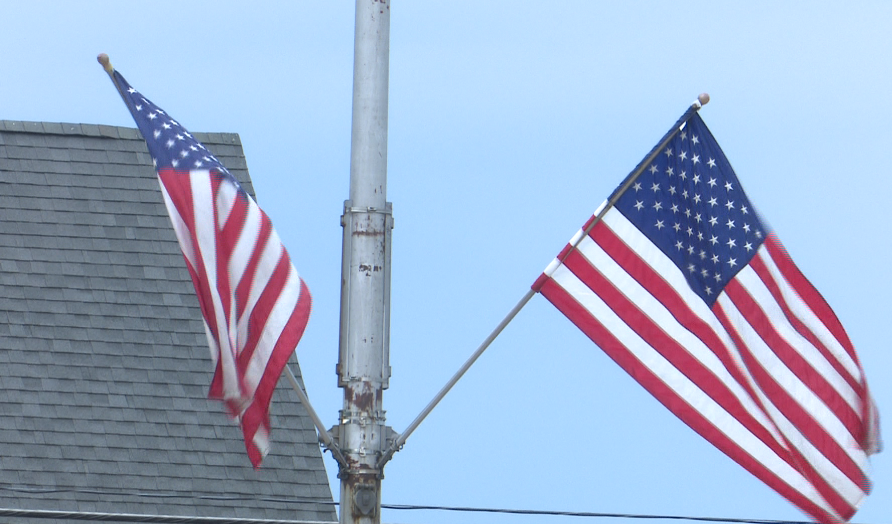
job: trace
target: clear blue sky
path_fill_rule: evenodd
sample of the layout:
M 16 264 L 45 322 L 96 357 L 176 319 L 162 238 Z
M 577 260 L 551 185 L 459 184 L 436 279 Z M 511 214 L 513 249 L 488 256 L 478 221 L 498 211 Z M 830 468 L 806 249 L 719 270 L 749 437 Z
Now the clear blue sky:
M 401 432 L 529 287 L 544 267 L 701 91 L 713 99 L 701 112 L 754 202 L 845 325 L 858 351 L 891 439 L 892 356 L 887 335 L 892 299 L 888 150 L 892 144 L 892 4 L 885 2 L 702 2 L 492 1 L 456 3 L 395 0 L 391 28 L 388 198 L 394 205 L 391 385 L 384 398 L 389 425 Z M 334 425 L 342 400 L 336 377 L 341 230 L 339 217 L 348 194 L 354 2 L 60 2 L 9 0 L 1 4 L 0 119 L 134 125 L 95 57 L 104 51 L 131 83 L 191 130 L 238 132 L 241 137 L 259 202 L 272 219 L 314 296 L 314 312 L 298 353 L 311 400 L 328 426 Z M 804 515 L 674 418 L 541 297 L 535 297 L 385 469 L 384 503 L 449 505 L 603 512 L 804 520 Z M 875 489 L 853 521 L 877 524 L 892 521 L 892 459 L 888 451 L 873 458 Z M 389 511 L 386 522 L 581 522 L 567 517 L 509 517 Z M 337 498 L 336 464 L 326 454 L 326 466 Z M 273 429 L 274 443 L 289 437 Z

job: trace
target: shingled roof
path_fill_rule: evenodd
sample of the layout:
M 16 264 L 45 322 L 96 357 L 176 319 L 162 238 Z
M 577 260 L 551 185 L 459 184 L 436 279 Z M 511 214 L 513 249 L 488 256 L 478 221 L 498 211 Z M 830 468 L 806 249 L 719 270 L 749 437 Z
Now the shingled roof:
M 279 385 L 272 403 L 272 450 L 259 470 L 251 468 L 239 428 L 225 415 L 222 404 L 205 398 L 211 377 L 211 362 L 197 301 L 168 217 L 144 141 L 135 129 L 97 125 L 0 121 L 0 508 L 85 512 L 335 521 L 332 498 L 313 424 L 286 380 Z M 239 136 L 225 133 L 195 134 L 252 193 Z M 290 367 L 300 373 L 294 357 Z

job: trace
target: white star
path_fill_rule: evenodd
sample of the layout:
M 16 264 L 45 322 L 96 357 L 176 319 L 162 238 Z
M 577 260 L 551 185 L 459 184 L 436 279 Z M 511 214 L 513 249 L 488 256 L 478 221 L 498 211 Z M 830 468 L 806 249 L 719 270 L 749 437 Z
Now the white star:
M 659 185 L 658 183 L 653 183 L 652 188 L 652 189 L 654 192 L 658 191 L 660 186 Z
M 710 186 L 711 187 L 715 187 L 717 184 L 716 179 L 714 178 L 710 178 L 708 182 L 708 183 Z
M 677 190 L 676 189 L 674 186 L 670 186 L 669 189 L 669 191 L 671 195 L 675 195 Z
M 712 291 L 710 287 L 708 286 L 707 285 L 704 289 L 707 295 L 711 295 L 712 293 Z
M 733 238 L 729 238 L 727 245 L 730 247 L 728 248 L 732 248 L 736 247 L 736 242 Z
M 655 227 L 659 230 L 660 230 L 664 227 L 665 227 L 663 222 L 662 220 L 658 220 L 655 224 Z
M 748 210 L 747 206 L 741 206 L 741 212 L 744 214 L 748 214 Z
M 166 130 L 171 128 L 171 126 L 170 124 L 165 122 L 165 123 L 162 124 L 162 127 Z
M 690 255 L 691 253 L 691 256 L 694 252 L 695 251 L 693 246 L 689 246 L 687 250 Z
M 700 194 L 695 194 L 694 198 L 694 202 L 696 203 L 700 203 L 701 199 L 701 198 Z
M 680 231 L 681 227 L 682 226 L 678 223 L 676 223 L 673 225 L 673 229 L 677 232 Z
M 717 217 L 713 217 L 711 216 L 709 220 L 709 224 L 713 226 L 717 225 Z
M 673 213 L 677 213 L 678 211 L 678 206 L 677 204 L 673 204 L 670 209 Z
M 748 242 L 744 244 L 746 245 L 744 246 L 747 251 L 751 251 L 753 248 L 751 243 Z
M 640 211 L 643 207 L 643 202 L 641 201 L 636 201 L 636 203 L 634 206 L 636 209 Z
M 699 163 L 700 161 L 699 155 L 693 155 L 692 157 L 692 161 L 695 165 Z
M 136 93 L 136 90 L 134 88 L 130 87 L 128 90 L 129 95 L 130 94 L 132 94 Z
M 662 205 L 661 202 L 657 201 L 658 202 L 655 202 L 653 206 L 654 210 L 658 211 L 662 209 Z
M 737 265 L 736 260 L 735 258 L 730 258 L 728 262 L 730 267 L 734 267 Z
M 686 160 L 687 158 L 687 153 L 686 151 L 682 151 L 680 154 L 680 159 L 682 160 Z
M 720 273 L 716 272 L 714 275 L 714 278 L 718 283 L 721 279 L 721 277 Z
M 677 241 L 675 245 L 678 250 L 680 250 L 683 248 L 683 244 L 681 241 Z
M 688 197 L 688 192 L 685 188 L 682 193 L 682 195 L 686 200 Z
M 686 171 L 682 170 L 679 175 L 682 180 L 686 180 L 687 176 Z
M 691 273 L 695 272 L 696 269 L 694 265 L 693 264 L 689 264 L 688 267 L 689 272 Z
M 686 208 L 684 212 L 684 213 L 686 216 L 686 217 L 690 218 L 691 214 L 691 210 Z
M 725 185 L 726 191 L 730 191 L 733 190 L 733 186 L 731 182 L 726 182 Z
M 178 168 L 178 161 L 175 159 L 173 159 L 171 163 L 172 167 L 176 168 L 177 166 Z
M 734 221 L 730 219 L 729 219 L 726 225 L 729 229 L 733 229 L 735 226 Z
M 702 222 L 702 220 L 701 213 L 697 213 L 694 218 L 697 222 L 698 223 Z
M 712 197 L 708 202 L 710 205 L 711 206 L 713 207 L 717 205 L 717 201 L 716 197 Z
M 711 258 L 712 262 L 717 264 L 718 262 L 719 264 L 719 258 L 717 255 L 713 254 L 713 255 Z
M 697 136 L 696 135 L 692 135 L 692 143 L 694 144 L 698 144 L 699 142 L 699 140 Z
M 151 120 L 153 120 L 157 118 L 157 115 L 154 113 L 150 113 L 146 116 Z
M 710 158 L 708 162 L 707 162 L 709 167 L 712 168 L 713 168 L 716 166 L 715 161 L 713 158 Z
M 174 137 L 181 141 L 185 140 L 185 139 L 182 134 L 178 134 Z
M 195 167 L 198 168 L 202 167 L 203 163 L 202 164 L 201 160 L 197 160 L 194 164 Z
M 704 237 L 703 233 L 698 231 L 697 238 L 698 236 L 698 240 L 702 241 L 704 238 Z
M 175 140 L 169 139 L 168 140 L 166 143 L 167 148 L 170 149 L 174 146 L 175 142 L 173 141 Z
M 641 188 L 642 187 L 640 182 L 636 182 L 633 186 L 633 188 L 636 192 L 640 190 Z
M 186 158 L 189 154 L 190 153 L 186 150 L 182 150 L 180 153 L 181 158 Z
M 709 240 L 710 243 L 714 245 L 718 244 L 718 240 L 716 236 L 714 234 Z
M 652 174 L 654 174 L 657 172 L 657 168 L 655 164 L 649 168 L 649 169 Z
M 725 205 L 725 206 L 729 211 L 734 208 L 734 202 L 729 200 Z
M 667 173 L 670 177 L 674 175 L 674 171 L 672 167 L 671 166 L 667 168 Z
M 757 238 L 761 239 L 762 237 L 762 232 L 757 230 L 755 234 Z
M 666 157 L 671 157 L 673 153 L 671 148 L 670 148 L 666 147 L 668 148 L 663 152 L 668 156 Z
M 705 268 L 701 270 L 701 274 L 704 278 L 708 276 L 708 270 L 706 270 Z
M 699 174 L 695 174 L 692 180 L 694 184 L 696 184 L 700 182 L 700 178 Z
M 693 236 L 693 229 L 690 227 L 688 227 L 686 231 L 689 236 Z
M 687 135 L 686 131 L 682 131 L 680 137 L 681 135 L 681 139 L 684 140 L 686 139 Z
M 706 258 L 706 254 L 704 250 L 701 250 L 699 254 L 699 255 L 701 259 L 705 259 Z
M 743 226 L 744 231 L 748 233 L 749 233 L 750 229 L 750 227 L 748 223 L 745 223 Z
M 153 131 L 153 135 L 155 139 L 158 139 L 160 137 L 161 133 L 161 131 L 157 129 Z
M 138 112 L 141 111 L 142 111 L 142 105 L 137 104 L 136 106 L 135 104 L 135 108 Z

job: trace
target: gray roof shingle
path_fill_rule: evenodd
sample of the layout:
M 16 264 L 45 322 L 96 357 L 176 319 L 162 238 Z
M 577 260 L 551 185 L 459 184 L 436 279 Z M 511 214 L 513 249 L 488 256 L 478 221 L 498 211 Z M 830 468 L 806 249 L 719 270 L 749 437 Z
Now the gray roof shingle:
M 206 399 L 212 368 L 197 301 L 167 214 L 145 144 L 136 129 L 99 125 L 0 121 L 0 416 L 0 508 L 119 513 L 335 521 L 336 517 L 315 430 L 298 398 L 283 380 L 272 403 L 273 448 L 258 471 L 250 467 L 239 428 L 227 418 L 220 403 Z M 253 194 L 239 137 L 228 133 L 196 134 Z M 294 357 L 289 365 L 299 373 Z

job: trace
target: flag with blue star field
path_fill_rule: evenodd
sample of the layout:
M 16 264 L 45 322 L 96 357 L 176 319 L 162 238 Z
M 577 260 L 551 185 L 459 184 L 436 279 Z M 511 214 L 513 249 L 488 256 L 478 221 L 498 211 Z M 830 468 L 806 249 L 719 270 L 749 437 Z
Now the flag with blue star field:
M 850 519 L 870 489 L 867 457 L 881 448 L 877 416 L 858 357 L 837 316 L 792 261 L 778 239 L 756 213 L 732 167 L 694 107 L 669 132 L 655 157 L 639 166 L 589 220 L 532 286 L 540 292 L 630 375 L 691 428 L 814 519 L 827 524 Z
M 121 74 L 114 70 L 113 78 L 146 142 L 156 170 L 164 200 L 197 295 L 204 322 L 214 368 L 209 397 L 223 401 L 228 411 L 241 425 L 249 459 L 258 468 L 269 447 L 269 405 L 278 380 L 306 327 L 311 307 L 310 293 L 295 269 L 270 220 L 221 162 L 180 124 L 130 86 Z

